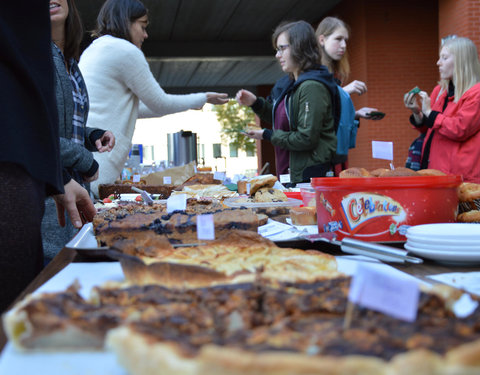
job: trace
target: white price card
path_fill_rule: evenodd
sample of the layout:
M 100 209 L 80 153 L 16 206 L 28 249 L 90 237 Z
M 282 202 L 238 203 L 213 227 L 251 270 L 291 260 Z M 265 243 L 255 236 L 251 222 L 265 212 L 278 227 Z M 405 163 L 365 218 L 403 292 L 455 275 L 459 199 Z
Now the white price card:
M 172 181 L 171 176 L 164 176 L 163 179 L 163 183 L 164 185 L 168 185 L 172 183 Z
M 251 188 L 251 184 L 249 183 L 247 183 L 246 186 L 246 194 L 249 195 L 250 195 Z
M 133 177 L 133 182 L 135 183 L 139 183 L 140 181 L 140 175 L 138 174 L 134 174 Z
M 196 220 L 197 218 L 197 238 L 200 240 L 215 240 L 214 214 L 204 214 L 202 215 L 197 215 Z
M 372 157 L 375 158 L 389 160 L 393 160 L 393 142 L 373 141 L 372 142 Z
M 220 172 L 216 171 L 215 173 L 214 171 L 214 179 L 222 181 L 224 181 L 226 177 L 226 172 Z
M 186 206 L 187 196 L 186 194 L 178 194 L 174 195 L 171 195 L 167 200 L 167 212 L 170 213 L 174 211 L 180 210 L 182 211 L 186 210 Z
M 349 300 L 354 303 L 391 316 L 395 318 L 411 322 L 416 319 L 420 292 L 419 290 L 418 281 L 399 274 L 392 274 L 387 270 L 364 264 L 358 264 L 357 268 L 352 280 L 349 293 Z
M 289 183 L 291 182 L 290 178 L 290 174 L 281 174 L 280 177 L 280 183 L 284 184 Z

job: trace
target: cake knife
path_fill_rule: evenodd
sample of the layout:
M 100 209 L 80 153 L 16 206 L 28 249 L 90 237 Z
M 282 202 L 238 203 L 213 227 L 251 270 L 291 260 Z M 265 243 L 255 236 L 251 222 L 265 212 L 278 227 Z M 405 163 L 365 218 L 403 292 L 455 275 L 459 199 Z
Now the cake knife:
M 131 189 L 138 193 L 140 193 L 145 203 L 146 203 L 150 206 L 154 205 L 153 204 L 153 200 L 150 195 L 150 194 L 145 191 L 138 188 L 134 186 L 131 186 Z

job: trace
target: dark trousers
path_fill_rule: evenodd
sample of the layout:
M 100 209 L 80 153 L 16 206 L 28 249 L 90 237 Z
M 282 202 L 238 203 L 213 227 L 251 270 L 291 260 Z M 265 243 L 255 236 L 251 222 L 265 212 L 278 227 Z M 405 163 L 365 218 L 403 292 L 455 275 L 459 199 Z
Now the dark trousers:
M 0 208 L 0 312 L 4 311 L 35 277 L 41 270 L 43 266 L 43 253 L 41 237 L 41 222 L 44 211 L 45 185 L 35 180 L 21 167 L 12 163 L 0 162 L 0 194 L 2 201 Z
M 323 163 L 325 164 L 320 164 L 308 167 L 303 171 L 303 182 L 310 182 L 310 179 L 316 177 L 325 177 L 327 173 L 328 172 L 333 170 L 333 167 L 331 163 Z

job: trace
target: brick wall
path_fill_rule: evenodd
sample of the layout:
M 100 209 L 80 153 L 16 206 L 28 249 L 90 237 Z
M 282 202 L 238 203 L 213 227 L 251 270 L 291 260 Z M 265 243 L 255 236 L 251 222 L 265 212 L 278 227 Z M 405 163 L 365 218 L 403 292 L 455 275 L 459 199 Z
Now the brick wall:
M 371 155 L 371 140 L 390 141 L 394 143 L 394 166 L 404 166 L 409 146 L 418 134 L 407 121 L 410 113 L 403 105 L 403 94 L 416 85 L 430 93 L 438 79 L 438 71 L 436 64 L 438 57 L 438 2 L 434 0 L 393 2 L 377 0 L 344 0 L 329 14 L 341 18 L 348 23 L 351 29 L 351 35 L 348 45 L 351 67 L 350 81 L 355 79 L 367 82 L 368 92 L 360 97 L 352 96 L 356 109 L 366 106 L 376 108 L 386 113 L 386 117 L 380 121 L 362 120 L 358 134 L 356 148 L 349 152 L 349 166 L 361 166 L 371 169 L 388 166 L 389 161 L 373 159 Z
M 439 0 L 439 39 L 450 34 L 456 34 L 460 36 L 468 37 L 473 40 L 479 49 L 480 45 L 480 1 L 476 0 Z
M 394 164 L 403 166 L 407 155 L 409 145 L 418 134 L 408 123 L 409 111 L 403 107 L 403 94 L 411 88 L 417 86 L 430 93 L 438 79 L 438 69 L 436 65 L 441 37 L 451 34 L 469 37 L 480 47 L 480 0 L 433 0 L 392 2 L 379 0 L 344 0 L 328 14 L 337 16 L 345 20 L 351 26 L 351 36 L 348 46 L 352 70 L 350 80 L 357 79 L 365 81 L 368 86 L 368 93 L 360 97 L 352 97 L 357 108 L 365 106 L 377 108 L 388 114 L 382 121 L 376 122 L 363 120 L 358 134 L 357 147 L 350 152 L 349 158 L 350 166 L 363 166 L 370 169 L 388 165 L 388 161 L 376 160 L 371 157 L 371 140 L 394 141 Z

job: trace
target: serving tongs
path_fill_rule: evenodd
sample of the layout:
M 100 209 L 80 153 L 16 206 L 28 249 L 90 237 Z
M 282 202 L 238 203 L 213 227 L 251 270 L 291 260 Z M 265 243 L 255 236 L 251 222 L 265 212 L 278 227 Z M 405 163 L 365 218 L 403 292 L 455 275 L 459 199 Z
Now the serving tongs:
M 152 207 L 153 204 L 153 200 L 150 195 L 150 194 L 145 191 L 134 186 L 131 186 L 131 189 L 138 193 L 140 193 L 145 203 Z
M 339 241 L 334 233 L 320 233 L 318 234 L 301 236 L 304 238 L 312 242 L 320 241 L 327 242 L 331 244 L 339 246 L 343 252 L 371 257 L 383 261 L 388 262 L 421 264 L 424 261 L 420 258 L 409 256 L 407 251 L 376 243 L 364 241 L 346 237 Z

